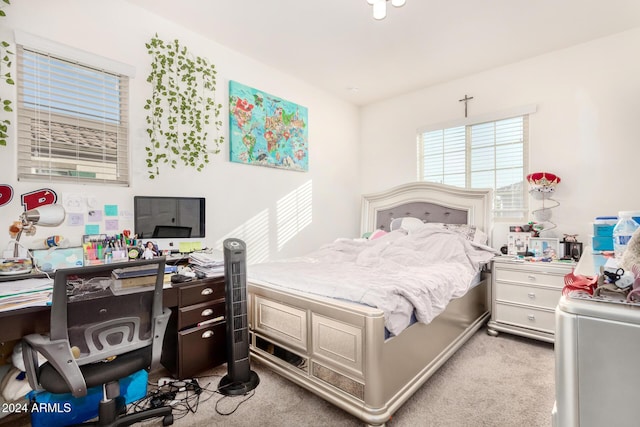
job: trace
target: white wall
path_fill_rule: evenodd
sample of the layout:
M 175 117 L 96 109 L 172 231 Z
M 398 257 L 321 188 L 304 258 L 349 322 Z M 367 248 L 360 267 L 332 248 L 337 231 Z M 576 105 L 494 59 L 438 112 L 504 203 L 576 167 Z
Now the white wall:
M 640 145 L 638 141 L 638 124 L 640 110 L 640 28 L 591 42 L 425 89 L 367 106 L 362 111 L 362 191 L 367 193 L 417 179 L 416 148 L 416 131 L 419 127 L 464 118 L 464 105 L 457 101 L 467 94 L 475 98 L 469 102 L 469 116 L 481 115 L 530 104 L 537 104 L 538 110 L 530 119 L 530 172 L 541 171 L 554 172 L 563 179 L 554 196 L 562 205 L 553 210 L 553 219 L 559 227 L 547 233 L 562 237 L 562 233 L 578 233 L 580 241 L 589 242 L 592 229 L 590 223 L 595 216 L 616 214 L 621 210 L 640 210 L 640 190 L 637 171 L 640 167 Z M 493 246 L 499 247 L 506 242 L 507 224 L 495 224 Z M 537 208 L 540 202 L 531 200 Z
M 138 74 L 131 82 L 131 131 L 132 183 L 130 188 L 55 184 L 51 183 L 17 182 L 15 126 L 10 129 L 12 136 L 7 147 L 0 147 L 0 184 L 12 185 L 16 193 L 11 203 L 0 207 L 0 228 L 5 231 L 23 209 L 20 203 L 20 194 L 50 187 L 59 195 L 78 194 L 96 198 L 98 204 L 118 204 L 121 210 L 133 212 L 133 195 L 207 196 L 207 245 L 219 248 L 221 239 L 231 236 L 241 238 L 247 242 L 250 261 L 297 255 L 312 250 L 336 237 L 354 235 L 359 232 L 360 187 L 358 109 L 289 75 L 268 67 L 249 58 L 121 0 L 105 1 L 68 0 L 60 1 L 32 0 L 14 2 L 4 9 L 8 16 L 0 20 L 0 39 L 13 41 L 13 30 L 18 29 L 70 46 L 135 66 Z M 228 142 L 228 81 L 233 80 L 305 106 L 309 112 L 309 172 L 305 173 L 230 163 L 227 143 L 204 171 L 163 169 L 156 181 L 146 178 L 144 150 L 147 141 L 144 102 L 150 97 L 151 87 L 145 80 L 150 71 L 150 59 L 144 44 L 156 33 L 165 40 L 177 39 L 195 55 L 207 57 L 218 70 L 217 99 L 223 104 L 224 136 Z M 55 229 L 40 227 L 34 239 L 24 238 L 25 242 L 40 242 L 49 235 L 60 234 L 78 245 L 84 228 L 63 226 Z M 129 214 L 120 217 L 121 228 L 133 229 L 133 219 Z M 8 231 L 0 233 L 0 250 L 9 243 Z M 15 91 L 9 95 L 15 100 Z

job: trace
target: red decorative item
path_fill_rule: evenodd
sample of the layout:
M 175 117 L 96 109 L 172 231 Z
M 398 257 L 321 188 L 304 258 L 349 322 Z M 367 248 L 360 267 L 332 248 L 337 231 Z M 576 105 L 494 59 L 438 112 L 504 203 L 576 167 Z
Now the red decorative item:
M 592 296 L 597 285 L 598 276 L 589 277 L 589 276 L 576 275 L 572 272 L 565 275 L 564 278 L 565 285 L 561 293 L 565 296 L 570 296 L 571 291 L 585 292 Z
M 527 175 L 527 180 L 530 185 L 550 187 L 548 186 L 554 186 L 561 182 L 561 178 L 556 175 L 552 173 L 546 172 L 538 172 Z

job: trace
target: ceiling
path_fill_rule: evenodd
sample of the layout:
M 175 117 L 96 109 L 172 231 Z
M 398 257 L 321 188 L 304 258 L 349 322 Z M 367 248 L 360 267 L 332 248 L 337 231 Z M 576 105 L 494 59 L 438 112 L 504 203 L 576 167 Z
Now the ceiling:
M 585 42 L 640 26 L 640 0 L 408 0 L 403 8 L 395 8 L 388 2 L 387 18 L 378 22 L 372 18 L 372 8 L 365 0 L 197 0 L 126 0 L 184 26 L 236 51 L 307 82 L 351 103 L 363 105 Z

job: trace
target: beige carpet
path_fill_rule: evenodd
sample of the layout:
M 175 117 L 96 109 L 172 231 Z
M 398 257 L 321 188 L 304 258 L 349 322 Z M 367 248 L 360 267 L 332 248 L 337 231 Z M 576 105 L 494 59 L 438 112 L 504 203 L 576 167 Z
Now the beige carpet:
M 439 426 L 464 427 L 545 427 L 551 425 L 551 412 L 554 400 L 554 358 L 553 345 L 506 334 L 491 338 L 483 328 L 467 343 L 420 389 L 400 408 L 387 425 L 391 427 Z M 252 369 L 260 375 L 260 383 L 252 397 L 225 397 L 215 393 L 203 392 L 197 405 L 192 401 L 193 412 L 180 405 L 175 408 L 175 425 L 179 427 L 196 426 L 271 426 L 275 427 L 324 426 L 363 426 L 356 418 L 286 380 L 257 363 L 252 363 Z M 199 384 L 212 390 L 216 388 L 221 377 L 227 373 L 225 364 L 199 377 Z M 0 426 L 28 426 L 28 417 L 0 422 Z M 156 371 L 150 376 L 150 380 L 167 375 L 164 371 Z M 146 426 L 160 426 L 160 421 L 143 423 Z
M 551 426 L 551 412 L 555 398 L 553 345 L 506 334 L 490 337 L 483 328 L 445 364 L 393 417 L 387 425 L 401 427 L 429 426 L 510 427 L 516 426 L 531 427 Z M 177 426 L 362 426 L 359 420 L 279 376 L 257 363 L 253 363 L 251 368 L 259 374 L 261 381 L 253 397 L 242 403 L 243 397 L 225 397 L 217 404 L 220 412 L 228 413 L 237 407 L 234 413 L 224 416 L 216 412 L 214 403 L 222 397 L 217 394 L 199 406 L 197 411 L 175 421 Z M 221 377 L 213 376 L 198 380 L 203 385 L 210 382 L 213 389 Z M 211 372 L 220 375 L 226 375 L 226 366 L 222 366 Z

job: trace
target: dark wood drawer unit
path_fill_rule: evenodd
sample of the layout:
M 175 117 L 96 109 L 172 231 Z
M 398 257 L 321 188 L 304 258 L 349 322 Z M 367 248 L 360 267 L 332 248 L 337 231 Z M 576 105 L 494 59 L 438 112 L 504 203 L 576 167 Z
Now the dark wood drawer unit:
M 185 378 L 192 377 L 200 373 L 205 369 L 219 365 L 226 361 L 226 325 L 224 320 L 210 324 L 188 329 L 178 332 L 178 347 L 180 353 L 178 359 L 178 365 L 179 378 Z
M 171 307 L 172 312 L 167 328 L 164 341 L 161 361 L 164 367 L 170 371 L 174 377 L 181 379 L 192 377 L 207 369 L 214 367 L 226 361 L 226 342 L 224 277 L 190 281 L 182 284 L 174 285 L 177 292 L 177 306 Z

